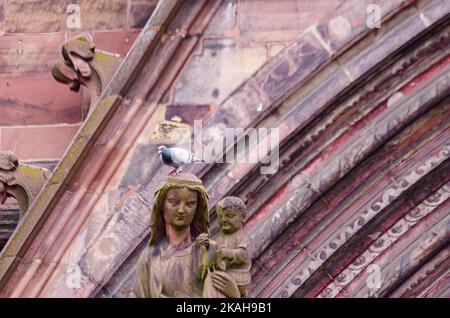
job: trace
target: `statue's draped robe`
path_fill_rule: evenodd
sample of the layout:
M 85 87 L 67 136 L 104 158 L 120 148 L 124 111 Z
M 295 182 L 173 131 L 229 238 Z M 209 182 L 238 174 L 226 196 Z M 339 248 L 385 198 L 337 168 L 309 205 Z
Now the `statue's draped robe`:
M 198 253 L 193 242 L 188 242 L 182 246 L 175 248 L 170 247 L 167 239 L 165 238 L 156 246 L 148 246 L 142 253 L 138 261 L 136 271 L 136 279 L 133 292 L 136 297 L 143 298 L 182 297 L 192 298 L 201 297 L 202 293 L 203 283 L 199 278 L 198 274 L 199 266 Z

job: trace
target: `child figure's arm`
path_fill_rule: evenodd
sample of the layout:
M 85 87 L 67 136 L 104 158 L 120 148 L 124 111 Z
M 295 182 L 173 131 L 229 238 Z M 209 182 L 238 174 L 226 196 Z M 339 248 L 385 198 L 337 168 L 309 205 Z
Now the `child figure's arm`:
M 225 248 L 223 248 L 219 250 L 219 258 L 221 258 L 227 260 L 230 265 L 232 264 L 239 265 L 244 264 L 248 262 L 248 252 L 246 248 L 244 247 L 239 247 L 235 249 Z
M 236 235 L 237 241 L 238 241 L 237 248 L 223 248 L 219 250 L 219 256 L 227 260 L 230 265 L 240 265 L 252 262 L 251 261 L 251 241 L 249 237 L 243 231 L 239 231 Z

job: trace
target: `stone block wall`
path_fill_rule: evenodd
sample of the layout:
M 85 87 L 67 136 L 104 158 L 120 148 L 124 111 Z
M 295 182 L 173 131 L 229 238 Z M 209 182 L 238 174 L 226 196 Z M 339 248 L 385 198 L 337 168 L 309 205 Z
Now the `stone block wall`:
M 229 95 L 263 66 L 304 34 L 308 33 L 310 39 L 304 48 L 303 56 L 297 58 L 306 61 L 300 72 L 308 73 L 309 68 L 318 61 L 309 55 L 315 46 L 321 47 L 323 51 L 332 54 L 345 43 L 354 38 L 365 26 L 369 18 L 368 3 L 358 0 L 224 0 L 202 36 L 199 44 L 165 97 L 164 103 L 170 111 L 166 112 L 165 121 L 177 117 L 188 124 L 192 124 L 193 118 L 202 119 L 216 110 Z M 394 8 L 408 1 L 400 0 L 374 0 L 369 3 L 379 6 L 381 16 L 384 16 Z M 284 65 L 274 77 L 289 77 L 293 74 L 286 74 L 289 68 Z M 279 88 L 268 95 L 276 95 Z M 191 114 L 187 118 L 184 114 Z
M 156 6 L 158 0 L 0 0 L 0 150 L 10 150 L 16 152 L 21 160 L 37 162 L 38 161 L 59 160 L 80 126 L 82 116 L 81 101 L 81 94 L 70 91 L 68 87 L 55 81 L 50 72 L 52 65 L 60 56 L 61 45 L 68 39 L 83 33 L 91 34 L 97 48 L 125 56 Z
M 179 75 L 164 101 L 172 111 L 166 113 L 166 120 L 171 120 L 174 112 L 181 114 L 185 113 L 196 114 L 198 109 L 202 109 L 202 115 L 195 119 L 203 119 L 205 107 L 210 109 L 209 113 L 217 109 L 224 99 L 249 78 L 262 66 L 310 28 L 318 24 L 323 20 L 335 15 L 337 11 L 345 2 L 341 0 L 279 0 L 275 1 L 261 0 L 225 0 L 210 23 L 193 55 Z
M 12 150 L 18 152 L 19 158 L 32 160 L 60 158 L 80 124 L 82 114 L 80 93 L 71 92 L 68 87 L 56 82 L 50 74 L 51 65 L 60 55 L 60 46 L 66 40 L 81 33 L 90 32 L 98 48 L 125 56 L 131 46 L 157 4 L 158 0 L 0 0 L 0 150 Z M 217 108 L 226 97 L 268 61 L 310 28 L 331 17 L 338 19 L 327 32 L 345 37 L 350 21 L 339 19 L 344 0 L 224 0 L 207 29 L 193 55 L 180 73 L 164 99 L 164 104 L 167 108 L 165 120 L 175 118 L 191 125 L 194 119 L 201 119 Z M 16 134 L 17 130 L 21 131 L 32 126 L 39 126 L 39 131 L 47 131 L 39 135 L 32 131 Z M 57 144 L 49 137 L 53 134 L 59 136 Z M 18 136 L 11 145 L 11 134 Z M 22 140 L 22 135 L 32 139 Z M 36 146 L 30 148 L 30 143 Z

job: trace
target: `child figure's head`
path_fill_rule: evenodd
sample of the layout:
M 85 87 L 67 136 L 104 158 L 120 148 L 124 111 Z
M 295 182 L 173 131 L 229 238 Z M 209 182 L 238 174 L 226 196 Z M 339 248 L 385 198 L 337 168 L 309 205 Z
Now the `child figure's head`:
M 245 219 L 246 215 L 246 207 L 244 203 L 241 199 L 237 197 L 230 196 L 224 198 L 217 203 L 216 207 L 216 211 L 218 218 L 218 224 L 220 229 L 222 233 L 226 234 L 230 234 L 236 232 L 242 225 Z

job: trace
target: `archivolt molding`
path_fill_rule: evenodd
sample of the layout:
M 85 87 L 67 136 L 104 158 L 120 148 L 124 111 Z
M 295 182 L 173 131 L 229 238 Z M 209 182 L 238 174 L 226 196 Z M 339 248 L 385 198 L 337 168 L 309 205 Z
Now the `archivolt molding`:
M 1 295 L 28 297 L 59 295 L 87 297 L 92 293 L 112 274 L 123 259 L 119 254 L 126 253 L 136 245 L 121 245 L 106 256 L 97 264 L 90 264 L 81 269 L 83 289 L 74 291 L 64 284 L 70 272 L 66 271 L 68 266 L 82 266 L 86 260 L 95 260 L 95 248 L 80 256 L 76 245 L 86 237 L 86 224 L 91 226 L 88 232 L 95 229 L 92 244 L 102 246 L 102 240 L 112 236 L 101 231 L 127 231 L 139 243 L 148 226 L 140 223 L 137 228 L 128 229 L 128 224 L 120 223 L 121 215 L 110 219 L 98 229 L 96 222 L 90 223 L 100 207 L 104 207 L 104 194 L 108 188 L 116 186 L 117 174 L 123 173 L 120 168 L 126 156 L 133 147 L 142 131 L 147 128 L 159 102 L 197 43 L 198 38 L 220 5 L 220 1 L 199 1 L 191 2 L 175 0 L 160 1 L 151 18 L 140 34 L 134 46 L 110 83 L 105 89 L 50 179 L 35 201 L 21 226 L 21 230 L 16 232 L 3 251 L 0 259 Z M 123 203 L 133 208 L 134 195 Z M 145 211 L 134 211 L 137 220 L 140 214 Z M 145 100 L 152 100 L 148 105 L 143 105 Z M 164 168 L 158 172 L 165 175 Z M 44 225 L 37 228 L 37 222 Z M 146 194 L 148 189 L 140 189 Z M 165 76 L 160 76 L 164 70 Z
M 402 236 L 413 227 L 447 200 L 450 196 L 450 183 L 440 189 L 427 199 L 409 212 L 404 218 L 399 221 L 393 226 L 374 243 L 353 263 L 348 268 L 341 272 L 333 282 L 326 287 L 319 297 L 336 297 L 342 289 L 346 286 L 360 273 L 380 255 L 398 240 Z
M 390 297 L 424 297 L 433 296 L 433 288 L 437 293 L 435 294 L 439 295 L 440 288 L 434 288 L 439 286 L 443 279 L 444 280 L 450 264 L 450 252 L 448 248 L 444 248 L 435 256 L 404 282 L 395 291 L 388 295 Z

